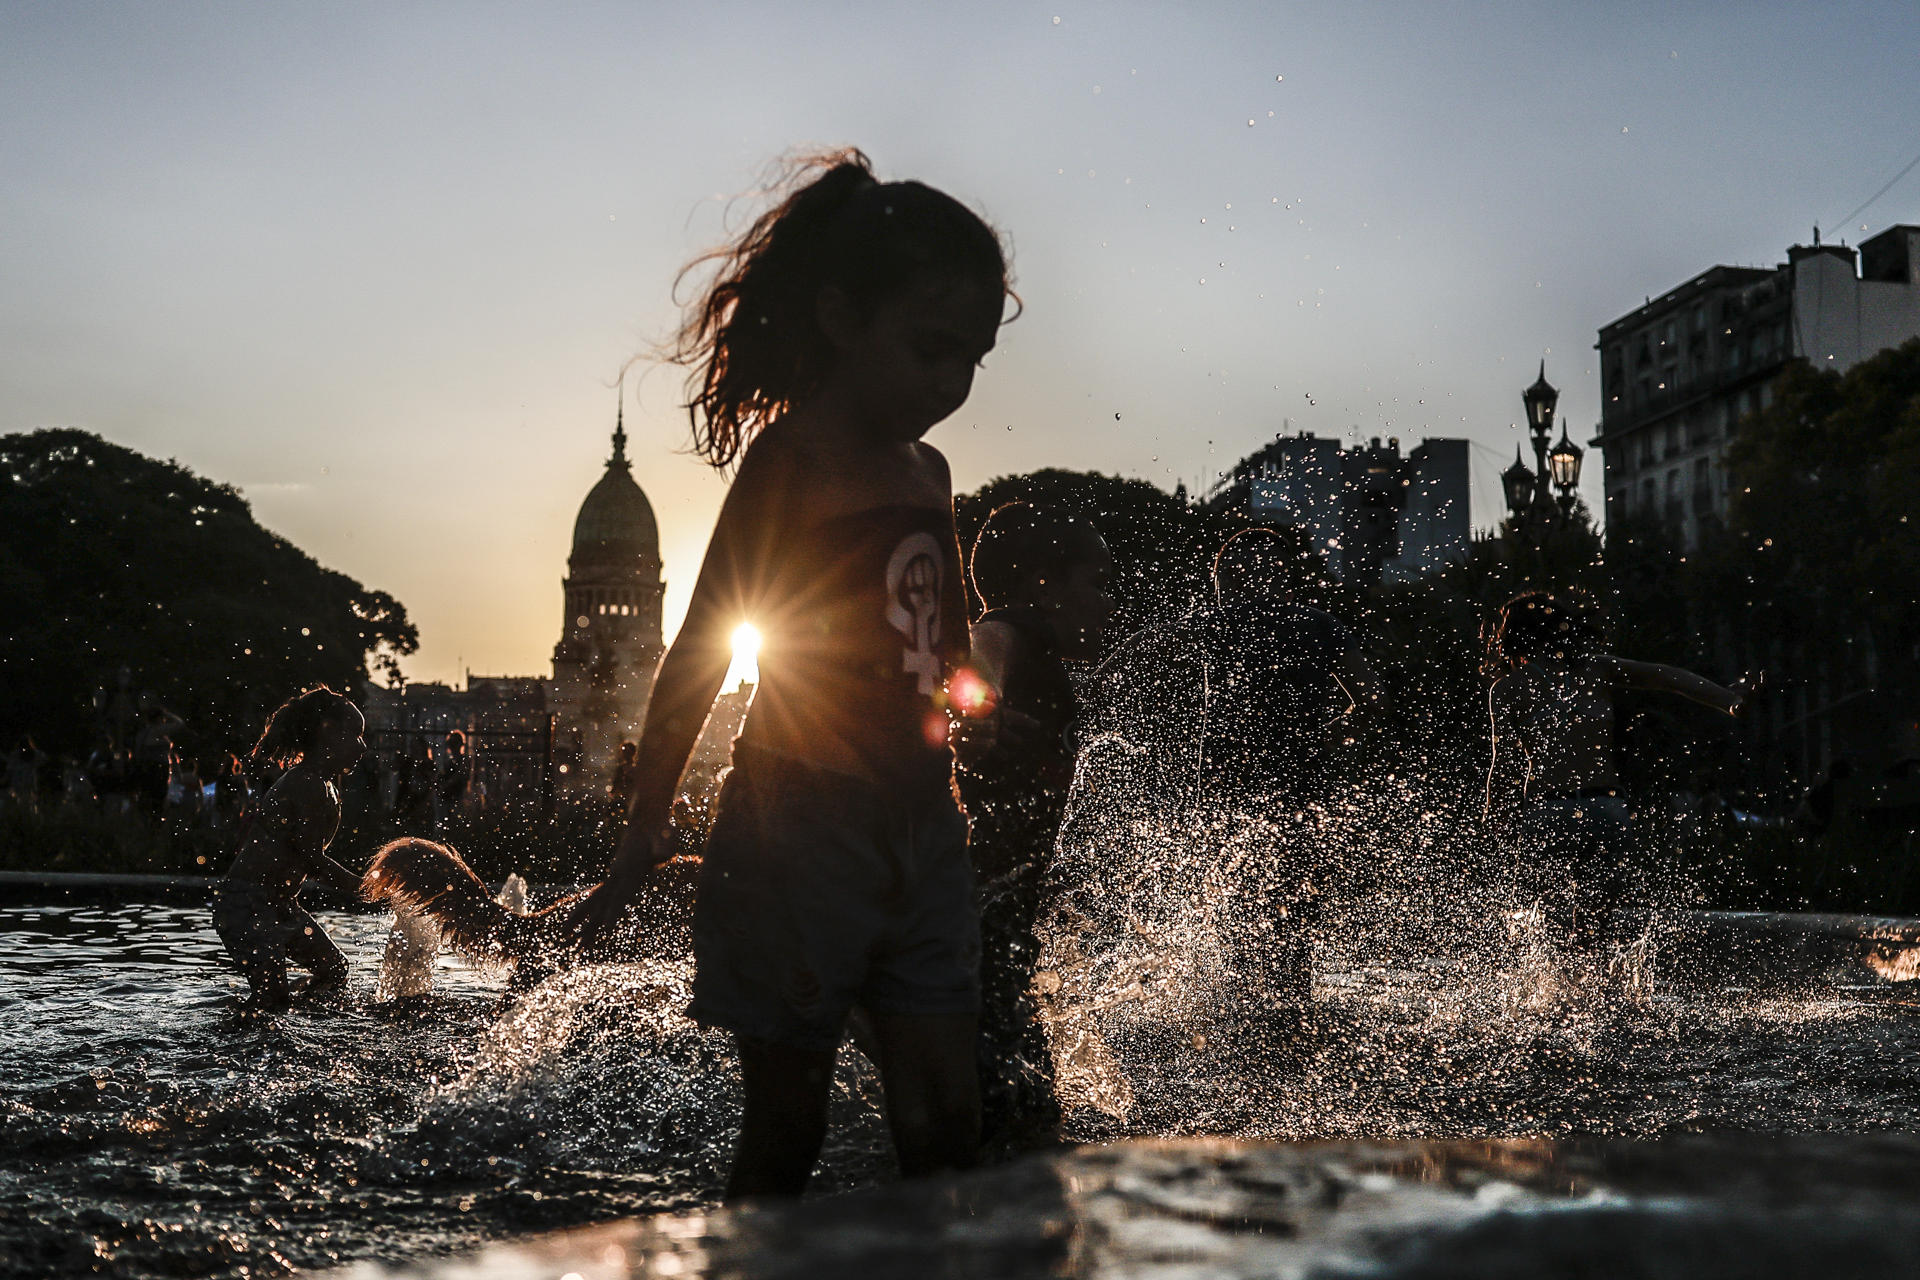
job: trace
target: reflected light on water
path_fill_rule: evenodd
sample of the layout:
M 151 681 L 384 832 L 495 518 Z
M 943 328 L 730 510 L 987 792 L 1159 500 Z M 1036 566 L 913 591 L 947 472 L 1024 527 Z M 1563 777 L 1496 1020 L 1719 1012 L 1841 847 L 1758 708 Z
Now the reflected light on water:
M 723 684 L 723 690 L 734 690 L 742 684 L 758 684 L 757 660 L 762 644 L 762 634 L 752 623 L 743 622 L 731 633 L 732 661 Z

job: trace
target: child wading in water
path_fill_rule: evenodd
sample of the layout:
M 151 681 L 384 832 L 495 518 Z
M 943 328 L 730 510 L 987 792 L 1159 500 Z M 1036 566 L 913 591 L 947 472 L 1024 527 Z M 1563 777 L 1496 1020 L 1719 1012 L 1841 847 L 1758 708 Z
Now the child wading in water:
M 309 992 L 345 986 L 348 962 L 317 920 L 297 904 L 296 895 L 306 878 L 317 875 L 345 893 L 358 895 L 361 878 L 324 853 L 339 825 L 341 810 L 336 784 L 365 754 L 365 720 L 353 702 L 323 686 L 296 694 L 271 715 L 249 761 L 254 767 L 285 770 L 242 818 L 236 857 L 215 890 L 213 925 L 234 962 L 247 976 L 257 1008 L 283 1009 L 291 1000 L 286 970 L 291 962 L 310 971 Z
M 970 560 L 975 588 L 988 610 L 972 627 L 973 669 L 991 690 L 991 713 L 973 722 L 958 741 L 960 790 L 971 822 L 971 857 L 981 884 L 983 965 L 979 1054 L 986 1138 L 993 1145 L 1029 1142 L 1059 1120 L 1049 1050 L 1032 991 L 1038 947 L 1034 932 L 1074 771 L 1076 703 L 1065 660 L 1092 660 L 1115 604 L 1109 590 L 1114 561 L 1104 540 L 1091 524 L 1016 501 L 993 511 L 977 536 Z
M 1553 939 L 1590 952 L 1601 943 L 1621 890 L 1631 838 L 1630 815 L 1616 760 L 1617 696 L 1623 688 L 1671 693 L 1734 716 L 1742 710 L 1746 695 L 1679 668 L 1624 659 L 1600 652 L 1601 636 L 1582 609 L 1542 591 L 1516 596 L 1502 609 L 1495 638 L 1495 654 L 1511 668 L 1490 687 L 1489 702 L 1493 748 L 1487 800 L 1491 810 L 1497 782 L 1504 777 L 1518 784 L 1522 892 L 1541 907 Z
M 985 222 L 950 197 L 916 182 L 878 183 L 862 153 L 849 151 L 814 161 L 812 175 L 713 259 L 719 269 L 680 333 L 672 355 L 692 370 L 694 447 L 715 468 L 738 463 L 679 634 L 660 665 L 637 751 L 626 823 L 607 881 L 580 909 L 588 933 L 609 929 L 675 847 L 667 824 L 678 781 L 730 663 L 730 633 L 748 619 L 763 633 L 757 693 L 737 742 L 705 853 L 694 915 L 694 1018 L 736 1033 L 746 1107 L 727 1197 L 800 1193 L 824 1141 L 832 1068 L 852 1005 L 870 1012 L 900 1166 L 907 1175 L 970 1165 L 976 1157 L 980 1116 L 974 1058 L 980 953 L 965 821 L 953 798 L 945 682 L 969 648 L 948 465 L 921 437 L 965 402 L 978 364 L 993 346 L 1010 291 L 1002 245 Z

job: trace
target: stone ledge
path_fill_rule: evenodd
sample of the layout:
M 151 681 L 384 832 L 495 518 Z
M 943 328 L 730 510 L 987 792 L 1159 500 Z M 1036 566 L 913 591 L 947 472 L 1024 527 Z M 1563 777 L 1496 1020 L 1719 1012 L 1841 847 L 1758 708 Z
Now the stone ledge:
M 1226 1280 L 1236 1277 L 1484 1277 L 1568 1275 L 1883 1277 L 1904 1272 L 1920 1247 L 1920 1137 L 1898 1134 L 1782 1136 L 1684 1135 L 1663 1141 L 1612 1141 L 1591 1138 L 1359 1143 L 1274 1143 L 1213 1139 L 1137 1141 L 1035 1156 L 995 1169 L 804 1202 L 612 1222 L 497 1244 L 473 1255 L 388 1266 L 368 1261 L 326 1274 L 333 1280 L 636 1280 L 642 1277 L 796 1280 L 800 1277 L 1037 1279 L 1064 1276 Z

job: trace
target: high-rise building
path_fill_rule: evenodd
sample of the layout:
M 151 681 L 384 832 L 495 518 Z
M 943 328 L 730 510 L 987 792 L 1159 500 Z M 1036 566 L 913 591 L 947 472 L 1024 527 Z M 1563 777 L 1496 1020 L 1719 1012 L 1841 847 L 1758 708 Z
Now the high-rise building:
M 1403 457 L 1397 439 L 1372 439 L 1367 445 L 1344 449 L 1337 440 L 1302 434 L 1280 436 L 1236 465 L 1208 497 L 1210 506 L 1243 510 L 1256 523 L 1293 526 L 1303 530 L 1311 547 L 1325 558 L 1330 572 L 1341 579 L 1396 581 L 1421 576 L 1465 557 L 1470 541 L 1468 442 L 1462 439 L 1428 439 Z
M 1855 249 L 1819 243 L 1790 247 L 1787 261 L 1770 269 L 1715 266 L 1598 330 L 1603 410 L 1600 433 L 1591 443 L 1603 451 L 1608 516 L 1652 517 L 1674 529 L 1689 547 L 1697 541 L 1702 521 L 1725 516 L 1728 493 L 1723 450 L 1741 420 L 1771 404 L 1771 382 L 1790 359 L 1805 358 L 1816 368 L 1839 371 L 1920 334 L 1920 225 L 1893 225 Z

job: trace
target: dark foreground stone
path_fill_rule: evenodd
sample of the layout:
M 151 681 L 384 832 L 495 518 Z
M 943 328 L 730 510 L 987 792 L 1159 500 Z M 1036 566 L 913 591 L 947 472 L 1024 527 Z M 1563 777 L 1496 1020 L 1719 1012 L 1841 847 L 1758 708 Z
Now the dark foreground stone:
M 1735 1276 L 1884 1277 L 1920 1275 L 1920 1137 L 1889 1135 L 1686 1135 L 1651 1143 L 1593 1139 L 1444 1142 L 1268 1144 L 1230 1140 L 1140 1141 L 1036 1156 L 996 1169 L 781 1206 L 653 1217 L 570 1230 L 494 1246 L 476 1255 L 388 1267 L 366 1262 L 333 1275 L 338 1280 L 539 1280 L 686 1277 L 796 1280 L 800 1277 L 857 1277 L 863 1280 L 1080 1276 L 1197 1280 L 1232 1277 L 1731 1277 Z

